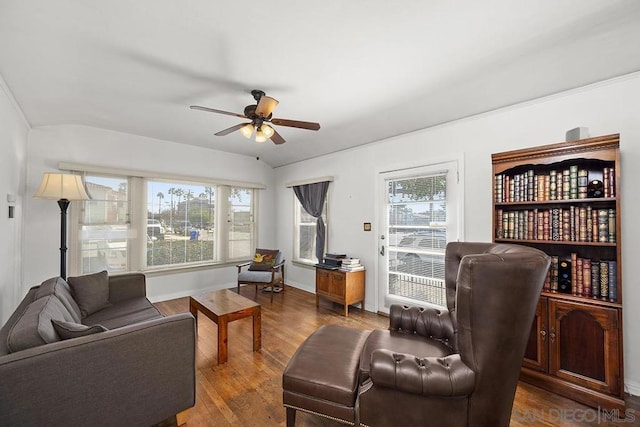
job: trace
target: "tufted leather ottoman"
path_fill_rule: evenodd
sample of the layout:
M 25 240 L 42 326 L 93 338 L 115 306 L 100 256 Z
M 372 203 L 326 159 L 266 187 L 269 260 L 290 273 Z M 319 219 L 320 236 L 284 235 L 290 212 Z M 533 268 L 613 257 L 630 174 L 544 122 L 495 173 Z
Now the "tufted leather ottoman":
M 289 362 L 283 373 L 283 402 L 287 410 L 287 427 L 294 427 L 296 410 L 301 410 L 349 424 L 355 424 L 357 415 L 355 405 L 358 387 L 358 374 L 360 354 L 365 342 L 371 331 L 355 329 L 336 325 L 326 325 L 319 328 L 303 342 Z

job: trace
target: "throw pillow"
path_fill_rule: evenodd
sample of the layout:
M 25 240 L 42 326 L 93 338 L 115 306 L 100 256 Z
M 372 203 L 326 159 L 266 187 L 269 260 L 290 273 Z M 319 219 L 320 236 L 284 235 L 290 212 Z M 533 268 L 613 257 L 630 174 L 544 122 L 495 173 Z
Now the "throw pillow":
M 109 283 L 108 272 L 105 270 L 98 273 L 75 277 L 69 277 L 67 281 L 73 292 L 76 301 L 79 307 L 83 318 L 102 309 L 111 305 L 109 302 Z
M 67 282 L 60 277 L 55 277 L 42 282 L 35 296 L 36 299 L 53 294 L 60 300 L 69 311 L 76 323 L 80 323 L 81 317 L 81 311 L 73 297 L 71 289 Z
M 261 249 L 256 249 L 255 255 L 249 268 L 249 270 L 256 271 L 269 271 L 275 264 L 276 258 L 278 254 L 279 250 Z
M 7 347 L 11 353 L 46 344 L 61 340 L 54 330 L 51 320 L 74 321 L 71 315 L 59 299 L 54 295 L 50 295 L 38 299 L 32 302 L 21 315 L 17 322 L 10 328 L 7 338 Z
M 53 319 L 52 322 L 55 330 L 62 340 L 70 339 L 94 334 L 97 333 L 107 331 L 108 329 L 101 325 L 97 325 L 89 326 L 81 324 L 56 320 Z

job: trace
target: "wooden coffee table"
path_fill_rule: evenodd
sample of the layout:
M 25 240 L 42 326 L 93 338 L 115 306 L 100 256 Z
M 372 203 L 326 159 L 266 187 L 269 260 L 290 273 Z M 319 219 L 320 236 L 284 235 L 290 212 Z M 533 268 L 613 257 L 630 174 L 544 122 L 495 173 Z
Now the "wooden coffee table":
M 190 296 L 190 311 L 196 319 L 197 326 L 197 310 L 204 314 L 210 319 L 218 325 L 218 364 L 226 363 L 228 358 L 228 323 L 232 321 L 252 316 L 253 320 L 253 351 L 259 351 L 261 348 L 261 308 L 259 304 L 234 292 L 226 289 L 199 294 L 194 296 Z

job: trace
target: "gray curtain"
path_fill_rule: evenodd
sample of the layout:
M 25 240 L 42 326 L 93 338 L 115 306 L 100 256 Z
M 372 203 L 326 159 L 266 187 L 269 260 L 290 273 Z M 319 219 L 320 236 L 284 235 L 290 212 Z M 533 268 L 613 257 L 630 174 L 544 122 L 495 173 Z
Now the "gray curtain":
M 319 263 L 323 263 L 325 236 L 325 226 L 322 217 L 323 208 L 329 184 L 329 181 L 297 186 L 293 186 L 293 190 L 296 196 L 307 213 L 317 219 L 316 232 L 316 256 Z

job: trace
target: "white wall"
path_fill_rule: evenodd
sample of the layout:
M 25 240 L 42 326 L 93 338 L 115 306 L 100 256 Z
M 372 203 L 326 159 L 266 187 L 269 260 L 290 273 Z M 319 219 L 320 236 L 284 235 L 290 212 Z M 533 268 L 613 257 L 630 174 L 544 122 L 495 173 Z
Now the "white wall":
M 377 228 L 375 223 L 377 204 L 376 194 L 377 172 L 427 164 L 435 159 L 459 156 L 464 157 L 464 236 L 466 241 L 491 241 L 492 153 L 563 141 L 567 130 L 580 126 L 588 126 L 591 136 L 621 133 L 622 174 L 621 179 L 623 245 L 625 382 L 630 392 L 640 396 L 640 303 L 640 289 L 638 282 L 640 275 L 640 228 L 636 219 L 640 216 L 640 201 L 635 192 L 640 186 L 640 176 L 635 169 L 640 163 L 640 73 L 539 100 L 370 144 L 353 149 L 277 168 L 276 179 L 278 246 L 288 254 L 293 254 L 293 191 L 284 187 L 286 182 L 334 174 L 335 180 L 330 186 L 329 213 L 329 249 L 360 258 L 367 268 L 365 309 L 376 310 Z M 287 269 L 287 282 L 308 290 L 314 290 L 314 269 L 293 265 Z M 362 232 L 362 222 L 373 222 L 373 232 Z
M 252 157 L 238 155 L 128 134 L 82 126 L 53 126 L 32 129 L 29 136 L 28 163 L 25 204 L 27 226 L 24 235 L 24 284 L 23 293 L 31 286 L 59 274 L 60 213 L 57 203 L 51 200 L 35 199 L 29 196 L 35 193 L 44 172 L 57 170 L 58 162 L 62 161 L 145 171 L 160 171 L 179 175 L 198 176 L 266 184 L 266 190 L 259 190 L 258 199 L 259 245 L 271 246 L 275 244 L 274 208 L 273 170 L 270 166 Z M 223 267 L 165 275 L 149 275 L 147 288 L 148 296 L 154 301 L 187 295 L 199 289 L 212 289 L 231 286 L 236 283 L 237 271 L 234 266 Z M 70 209 L 75 208 L 72 201 Z
M 22 259 L 23 197 L 26 173 L 26 157 L 29 126 L 15 102 L 1 75 L 0 78 L 0 237 L 0 286 L 0 325 L 4 324 L 21 298 Z M 8 218 L 8 194 L 15 195 L 17 199 L 15 203 L 15 216 L 12 220 Z

